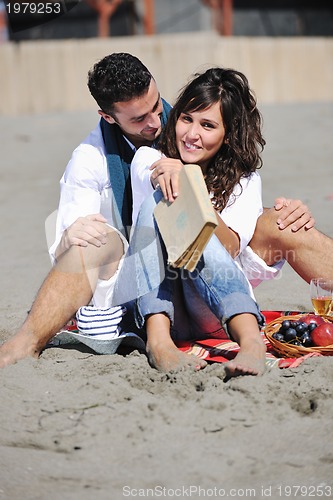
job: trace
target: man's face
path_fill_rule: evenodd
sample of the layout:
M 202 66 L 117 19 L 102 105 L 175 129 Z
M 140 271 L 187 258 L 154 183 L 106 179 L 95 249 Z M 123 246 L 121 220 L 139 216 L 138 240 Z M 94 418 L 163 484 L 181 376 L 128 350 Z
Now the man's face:
M 113 117 L 104 113 L 101 115 L 111 123 L 117 123 L 121 129 L 123 133 L 136 148 L 145 145 L 151 145 L 154 140 L 161 134 L 161 122 L 160 118 L 162 113 L 163 105 L 155 81 L 152 79 L 147 93 L 144 95 L 126 102 L 118 102 L 114 104 L 114 110 Z

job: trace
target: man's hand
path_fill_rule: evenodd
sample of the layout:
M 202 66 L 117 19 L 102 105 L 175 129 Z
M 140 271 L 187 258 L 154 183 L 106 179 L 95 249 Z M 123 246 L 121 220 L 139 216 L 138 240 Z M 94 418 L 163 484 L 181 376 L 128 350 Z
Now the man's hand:
M 275 199 L 275 204 L 274 206 L 275 210 L 279 211 L 279 217 L 277 220 L 278 227 L 282 230 L 290 226 L 291 231 L 295 232 L 301 229 L 308 230 L 315 226 L 315 220 L 312 215 L 307 206 L 303 204 L 303 202 L 299 200 L 288 199 L 282 197 Z
M 179 194 L 179 175 L 183 165 L 181 161 L 176 159 L 162 158 L 161 159 L 153 163 L 150 169 L 152 173 L 150 178 L 154 188 L 160 187 L 162 191 L 164 197 L 167 201 L 172 202 L 176 199 Z
M 80 217 L 64 231 L 60 242 L 56 250 L 56 259 L 58 257 L 72 246 L 76 245 L 79 246 L 86 247 L 91 244 L 97 247 L 100 247 L 106 243 L 106 238 L 107 232 L 105 227 L 106 219 L 100 214 L 94 214 L 84 217 Z

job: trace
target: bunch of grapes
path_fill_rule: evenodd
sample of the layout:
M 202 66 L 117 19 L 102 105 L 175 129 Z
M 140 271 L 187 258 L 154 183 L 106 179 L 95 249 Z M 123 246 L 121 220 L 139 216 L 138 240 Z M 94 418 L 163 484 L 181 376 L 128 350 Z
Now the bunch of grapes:
M 315 322 L 306 323 L 301 321 L 285 320 L 281 323 L 280 329 L 276 332 L 271 335 L 276 340 L 287 343 L 297 346 L 310 347 L 314 345 L 311 336 L 312 331 L 318 326 Z

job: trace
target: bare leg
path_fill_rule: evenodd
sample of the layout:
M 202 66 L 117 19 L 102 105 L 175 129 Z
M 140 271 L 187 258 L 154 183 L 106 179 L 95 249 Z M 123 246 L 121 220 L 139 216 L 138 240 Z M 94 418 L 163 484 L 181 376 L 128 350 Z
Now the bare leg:
M 150 364 L 155 368 L 163 372 L 178 371 L 188 368 L 199 370 L 203 368 L 207 365 L 206 361 L 195 356 L 186 353 L 179 350 L 171 339 L 170 332 L 170 320 L 163 312 L 146 317 L 147 344 L 146 348 Z
M 0 367 L 15 363 L 21 359 L 31 356 L 38 357 L 47 343 L 66 323 L 82 305 L 87 305 L 91 299 L 98 278 L 106 279 L 112 276 L 116 270 L 124 250 L 123 245 L 117 233 L 111 230 L 108 234 L 107 243 L 99 248 L 90 245 L 86 247 L 73 246 L 63 255 L 57 264 L 49 273 L 39 291 L 32 307 L 24 323 L 17 333 L 0 347 Z
M 266 347 L 261 337 L 257 321 L 254 315 L 245 313 L 233 317 L 228 324 L 228 330 L 233 339 L 239 344 L 240 350 L 234 359 L 226 364 L 226 372 L 228 377 L 232 377 L 240 375 L 263 375 L 265 368 L 265 359 Z
M 301 229 L 297 232 L 293 232 L 288 228 L 280 230 L 276 222 L 279 216 L 278 212 L 273 208 L 271 209 L 265 209 L 264 213 L 258 218 L 257 224 L 254 235 L 250 243 L 252 250 L 260 256 L 268 265 L 272 265 L 280 260 L 285 259 L 290 265 L 305 281 L 310 282 L 311 278 L 318 276 L 322 276 L 333 279 L 333 240 L 314 228 L 309 230 Z

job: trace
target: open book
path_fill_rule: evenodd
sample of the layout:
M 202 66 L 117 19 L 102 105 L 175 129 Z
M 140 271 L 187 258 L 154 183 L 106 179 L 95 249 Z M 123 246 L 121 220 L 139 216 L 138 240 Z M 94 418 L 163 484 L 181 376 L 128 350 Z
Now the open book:
M 183 267 L 189 271 L 193 271 L 217 225 L 217 218 L 210 199 L 201 169 L 198 165 L 188 164 L 183 167 L 180 174 L 180 194 L 173 203 L 171 203 L 163 199 L 155 207 L 154 214 L 158 227 L 167 250 L 169 264 L 175 267 Z

